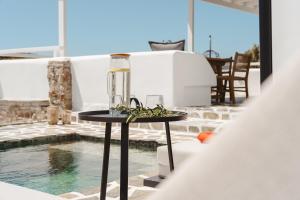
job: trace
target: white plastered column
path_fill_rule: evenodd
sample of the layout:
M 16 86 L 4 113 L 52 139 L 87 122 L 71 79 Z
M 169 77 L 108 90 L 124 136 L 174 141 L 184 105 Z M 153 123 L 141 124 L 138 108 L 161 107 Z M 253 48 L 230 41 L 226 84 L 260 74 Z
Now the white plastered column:
M 190 52 L 194 52 L 194 31 L 195 33 L 194 26 L 195 26 L 194 23 L 195 4 L 195 0 L 188 0 L 188 16 L 187 39 L 187 50 Z
M 67 52 L 66 48 L 67 44 L 67 4 L 67 0 L 58 0 L 58 23 L 59 37 L 59 51 L 58 56 L 65 57 L 63 56 L 67 56 Z

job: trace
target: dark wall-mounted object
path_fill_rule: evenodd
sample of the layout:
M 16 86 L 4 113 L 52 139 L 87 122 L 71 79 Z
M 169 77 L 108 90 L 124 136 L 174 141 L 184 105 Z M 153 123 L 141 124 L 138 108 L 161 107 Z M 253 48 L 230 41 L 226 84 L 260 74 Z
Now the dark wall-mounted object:
M 271 75 L 273 70 L 272 64 L 272 9 L 271 0 L 259 0 L 259 12 L 260 32 L 260 50 L 261 56 L 260 54 L 261 72 L 261 82 L 263 82 Z

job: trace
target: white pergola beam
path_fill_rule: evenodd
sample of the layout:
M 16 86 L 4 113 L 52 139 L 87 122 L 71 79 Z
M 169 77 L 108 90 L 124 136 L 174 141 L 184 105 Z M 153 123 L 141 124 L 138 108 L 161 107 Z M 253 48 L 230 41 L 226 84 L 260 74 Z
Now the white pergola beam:
M 195 48 L 194 46 L 195 42 L 194 43 L 195 28 L 194 30 L 195 25 L 194 21 L 195 15 L 194 17 L 195 11 L 195 0 L 187 0 L 189 1 L 188 10 L 189 8 L 188 15 L 188 21 L 187 42 L 187 50 L 190 52 L 194 52 Z
M 59 47 L 57 46 L 45 46 L 41 47 L 37 47 L 25 48 L 12 49 L 0 50 L 0 55 L 3 56 L 13 54 L 26 54 L 31 53 L 48 52 L 52 52 L 54 55 L 59 49 Z
M 256 14 L 258 14 L 258 0 L 203 0 L 203 1 L 216 4 L 223 6 L 232 8 Z
M 57 56 L 65 57 L 63 56 L 67 56 L 67 49 L 66 51 L 67 43 L 67 4 L 67 0 L 58 0 L 58 26 L 59 34 L 58 32 L 59 42 L 59 55 Z

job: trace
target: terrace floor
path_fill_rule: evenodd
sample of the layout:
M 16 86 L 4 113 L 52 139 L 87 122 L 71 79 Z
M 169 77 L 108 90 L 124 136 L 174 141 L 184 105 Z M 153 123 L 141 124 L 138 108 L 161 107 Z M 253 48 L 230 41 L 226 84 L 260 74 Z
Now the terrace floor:
M 143 186 L 143 181 L 146 177 L 147 178 L 157 174 L 154 173 L 152 174 L 135 176 L 129 178 L 129 186 L 128 190 L 129 200 L 143 200 L 147 198 L 150 195 L 158 189 Z M 77 192 L 73 192 L 60 195 L 60 197 L 72 200 L 99 200 L 100 198 L 100 188 L 98 187 L 96 188 L 95 188 L 84 190 Z M 119 196 L 120 186 L 118 181 L 114 181 L 107 184 L 107 200 L 118 200 Z
M 0 127 L 0 150 L 4 149 L 30 145 L 50 143 L 54 143 L 63 141 L 76 140 L 82 139 L 92 141 L 102 141 L 104 138 L 104 124 L 100 123 L 79 121 L 74 114 L 72 125 L 49 125 L 45 122 L 41 122 L 28 124 L 14 125 L 9 125 Z M 186 111 L 190 115 L 187 121 L 170 123 L 172 142 L 175 143 L 184 141 L 195 140 L 198 133 L 202 131 L 210 130 L 214 130 L 223 126 L 224 124 L 237 116 L 239 112 L 245 109 L 244 107 L 214 106 L 210 107 L 188 108 L 176 108 L 176 110 Z M 162 145 L 166 143 L 164 125 L 159 123 L 153 123 L 149 124 L 132 124 L 130 128 L 130 146 L 141 148 L 146 148 L 156 150 L 157 146 Z M 145 197 L 152 193 L 155 189 L 143 186 L 143 179 L 156 174 L 150 171 L 149 174 L 129 178 L 129 199 L 140 200 L 145 199 Z M 95 200 L 99 199 L 99 188 L 83 190 L 60 195 L 61 197 L 74 200 Z M 118 181 L 109 183 L 107 195 L 111 199 L 118 199 L 119 189 Z M 118 143 L 120 140 L 120 128 L 118 124 L 113 124 L 112 135 L 112 141 Z

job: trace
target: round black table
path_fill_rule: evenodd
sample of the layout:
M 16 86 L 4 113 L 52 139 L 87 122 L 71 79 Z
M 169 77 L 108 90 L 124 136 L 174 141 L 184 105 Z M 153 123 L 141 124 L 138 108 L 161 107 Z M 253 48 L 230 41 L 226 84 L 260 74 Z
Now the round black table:
M 101 111 L 95 111 L 83 112 L 79 113 L 79 119 L 81 120 L 102 122 L 106 122 L 105 133 L 104 148 L 102 168 L 101 190 L 100 193 L 100 200 L 105 200 L 106 198 L 107 179 L 108 175 L 109 157 L 110 149 L 111 131 L 112 123 L 121 123 L 121 154 L 120 177 L 120 200 L 128 200 L 128 157 L 129 135 L 129 123 L 126 124 L 127 116 L 119 116 L 117 117 L 110 115 L 108 110 L 103 110 Z M 168 148 L 169 163 L 170 167 L 170 171 L 174 171 L 174 164 L 173 159 L 171 138 L 170 131 L 169 122 L 176 121 L 185 120 L 187 117 L 187 113 L 182 112 L 172 111 L 171 115 L 166 117 L 137 118 L 133 123 L 148 123 L 163 122 L 165 123 L 167 144 Z

